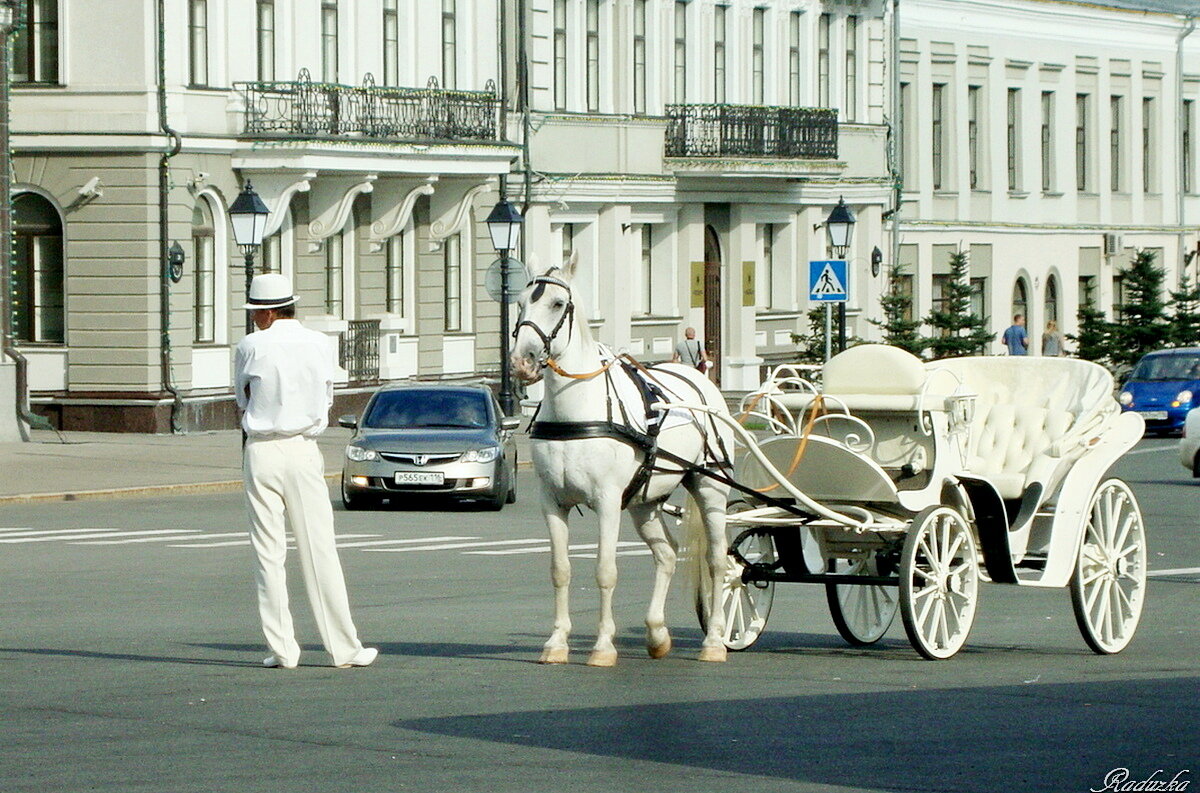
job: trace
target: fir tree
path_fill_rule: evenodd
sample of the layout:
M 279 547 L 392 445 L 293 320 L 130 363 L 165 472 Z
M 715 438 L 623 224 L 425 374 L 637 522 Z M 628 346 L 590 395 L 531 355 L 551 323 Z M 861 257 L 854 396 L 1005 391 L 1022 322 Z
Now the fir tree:
M 994 340 L 995 334 L 988 329 L 988 318 L 978 316 L 971 311 L 971 288 L 969 278 L 969 261 L 967 252 L 959 251 L 951 256 L 949 282 L 944 292 L 941 307 L 932 311 L 924 320 L 935 332 L 925 340 L 934 358 L 960 357 L 978 354 Z
M 1155 251 L 1143 249 L 1137 252 L 1130 267 L 1124 273 L 1125 292 L 1127 299 L 1112 329 L 1112 355 L 1116 363 L 1133 365 L 1146 353 L 1163 347 L 1167 341 L 1170 330 L 1167 317 L 1164 296 L 1165 271 L 1155 264 Z
M 1077 315 L 1078 333 L 1067 337 L 1076 344 L 1076 354 L 1079 358 L 1107 365 L 1112 364 L 1112 325 L 1105 320 L 1104 312 L 1096 307 L 1093 295 L 1094 289 L 1089 281 L 1078 308 Z
M 1169 343 L 1176 347 L 1200 346 L 1200 283 L 1189 286 L 1181 285 L 1179 290 L 1171 292 L 1171 315 L 1169 319 Z
M 911 295 L 899 290 L 901 278 L 904 274 L 902 265 L 896 264 L 889 269 L 890 289 L 880 297 L 880 301 L 883 312 L 883 320 L 872 319 L 870 322 L 883 330 L 883 343 L 898 347 L 918 356 L 922 355 L 926 346 L 925 341 L 919 336 L 920 320 L 905 317 L 911 316 L 913 301 Z

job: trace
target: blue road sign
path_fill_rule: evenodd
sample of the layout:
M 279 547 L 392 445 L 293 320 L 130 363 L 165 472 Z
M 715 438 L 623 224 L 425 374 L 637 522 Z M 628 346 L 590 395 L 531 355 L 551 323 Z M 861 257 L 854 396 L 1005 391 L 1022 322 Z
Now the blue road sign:
M 809 300 L 815 302 L 846 302 L 848 298 L 849 283 L 847 263 L 843 260 L 821 260 L 809 262 Z

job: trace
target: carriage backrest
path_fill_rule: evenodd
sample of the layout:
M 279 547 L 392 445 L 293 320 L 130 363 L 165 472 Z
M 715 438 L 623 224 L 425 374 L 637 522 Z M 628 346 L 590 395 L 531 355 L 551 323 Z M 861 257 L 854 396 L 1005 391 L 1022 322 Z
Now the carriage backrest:
M 851 348 L 831 358 L 823 367 L 823 384 L 825 393 L 836 394 L 914 395 L 921 393 L 927 374 L 919 358 L 896 347 L 880 344 L 863 344 Z

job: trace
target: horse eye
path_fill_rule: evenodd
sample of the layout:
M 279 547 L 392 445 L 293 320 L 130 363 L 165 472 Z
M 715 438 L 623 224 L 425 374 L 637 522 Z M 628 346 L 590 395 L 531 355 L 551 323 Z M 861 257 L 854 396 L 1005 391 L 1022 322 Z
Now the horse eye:
M 561 309 L 565 306 L 565 302 L 561 299 L 557 299 L 553 304 L 555 309 Z

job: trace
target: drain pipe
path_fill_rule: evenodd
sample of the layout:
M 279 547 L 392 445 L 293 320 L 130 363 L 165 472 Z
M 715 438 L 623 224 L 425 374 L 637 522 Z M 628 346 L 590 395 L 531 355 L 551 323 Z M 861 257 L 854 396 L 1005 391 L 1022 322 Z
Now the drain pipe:
M 892 0 L 890 63 L 891 70 L 890 81 L 891 105 L 889 109 L 891 120 L 889 127 L 890 137 L 888 149 L 889 168 L 893 183 L 892 190 L 892 205 L 883 217 L 891 221 L 891 235 L 890 256 L 891 268 L 896 267 L 899 261 L 900 241 L 900 216 L 904 177 L 902 170 L 903 122 L 900 112 L 901 102 L 900 98 L 899 49 L 901 39 L 899 30 L 900 12 L 900 0 Z
M 1196 17 L 1187 16 L 1183 27 L 1177 36 L 1175 59 L 1176 113 L 1176 144 L 1181 162 L 1183 159 L 1183 135 L 1185 126 L 1183 96 L 1183 54 L 1184 42 L 1196 28 Z M 1179 183 L 1176 190 L 1177 205 L 1176 212 L 1178 247 L 1178 260 L 1180 264 L 1178 275 L 1180 285 L 1184 280 L 1184 264 L 1186 254 L 1185 227 L 1185 200 L 1183 180 L 1183 173 L 1178 173 Z
M 182 412 L 182 397 L 173 383 L 170 332 L 170 282 L 168 276 L 169 225 L 168 223 L 170 160 L 180 152 L 182 147 L 181 137 L 169 124 L 167 114 L 165 50 L 165 0 L 157 0 L 157 83 L 158 117 L 160 130 L 170 139 L 169 149 L 160 156 L 158 170 L 160 317 L 160 363 L 162 389 L 172 395 L 170 429 L 173 434 L 180 432 L 180 420 Z

